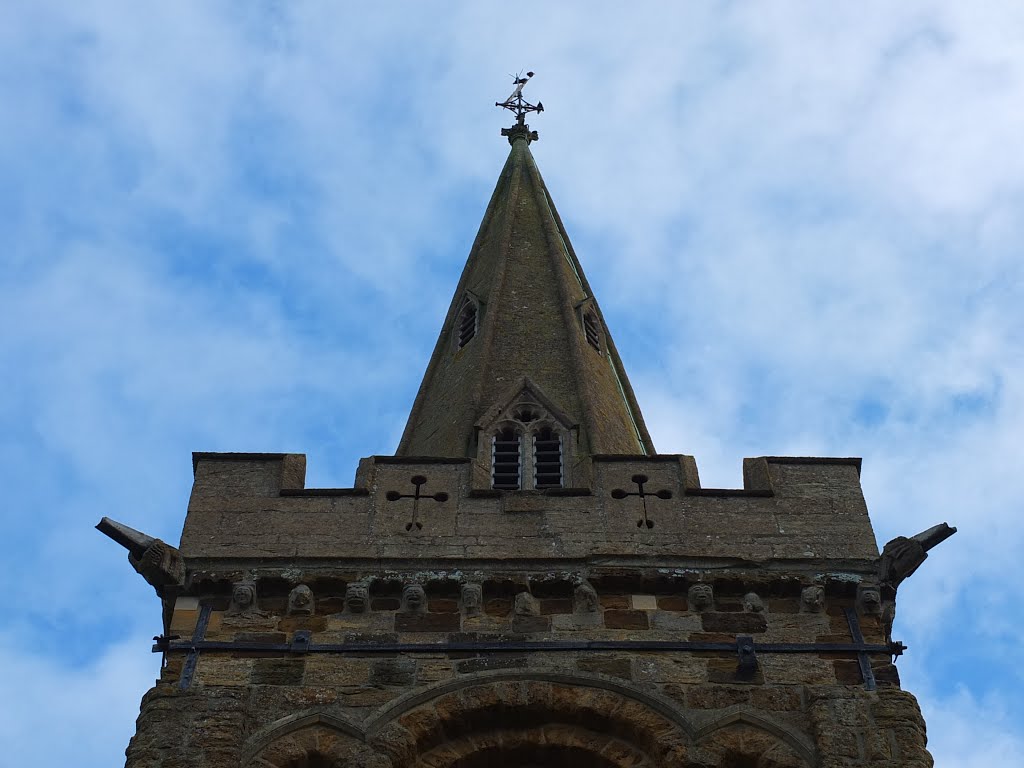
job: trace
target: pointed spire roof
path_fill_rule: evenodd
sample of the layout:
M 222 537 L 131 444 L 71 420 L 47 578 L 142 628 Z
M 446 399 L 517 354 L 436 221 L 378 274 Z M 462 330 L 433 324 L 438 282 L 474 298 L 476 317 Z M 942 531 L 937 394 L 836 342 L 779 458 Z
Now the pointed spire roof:
M 613 454 L 654 454 L 654 448 L 620 359 L 591 290 L 528 146 L 537 135 L 522 124 L 503 131 L 512 145 L 464 269 L 398 449 L 398 456 L 475 457 L 488 414 L 503 410 L 519 381 L 534 401 L 545 403 L 577 436 L 576 455 Z

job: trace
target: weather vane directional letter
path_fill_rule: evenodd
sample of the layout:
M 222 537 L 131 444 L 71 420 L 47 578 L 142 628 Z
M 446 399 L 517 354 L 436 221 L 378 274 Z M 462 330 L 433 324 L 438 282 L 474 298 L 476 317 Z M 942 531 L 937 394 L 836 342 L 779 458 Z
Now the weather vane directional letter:
M 537 140 L 539 137 L 537 131 L 530 131 L 528 126 L 525 122 L 525 116 L 530 112 L 544 112 L 543 104 L 539 101 L 534 105 L 524 99 L 522 92 L 524 86 L 534 74 L 531 70 L 524 78 L 521 73 L 512 77 L 515 87 L 510 96 L 503 102 L 494 102 L 496 106 L 506 109 L 516 114 L 516 125 L 511 128 L 502 129 L 501 134 L 509 138 L 510 143 L 519 135 L 525 136 L 528 142 Z

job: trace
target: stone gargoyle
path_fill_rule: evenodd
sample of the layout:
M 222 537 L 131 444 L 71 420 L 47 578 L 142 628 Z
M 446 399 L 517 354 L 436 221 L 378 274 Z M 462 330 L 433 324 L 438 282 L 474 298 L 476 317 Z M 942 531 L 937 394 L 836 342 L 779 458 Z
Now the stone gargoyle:
M 911 537 L 897 537 L 886 544 L 878 561 L 879 584 L 889 587 L 895 592 L 901 582 L 914 573 L 927 557 L 927 551 L 956 533 L 957 529 L 945 523 L 941 523 Z
M 128 550 L 128 560 L 134 569 L 161 594 L 165 587 L 183 585 L 185 570 L 180 553 L 176 548 L 107 517 L 103 517 L 95 528 Z

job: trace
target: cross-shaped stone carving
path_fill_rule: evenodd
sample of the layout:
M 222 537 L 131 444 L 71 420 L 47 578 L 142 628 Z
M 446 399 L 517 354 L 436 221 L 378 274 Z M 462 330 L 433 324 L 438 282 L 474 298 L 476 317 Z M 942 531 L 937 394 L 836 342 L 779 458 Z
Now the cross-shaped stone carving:
M 416 475 L 411 478 L 411 482 L 414 486 L 414 494 L 403 494 L 396 491 L 387 491 L 386 499 L 393 502 L 405 498 L 409 498 L 413 500 L 411 520 L 405 526 L 405 531 L 421 530 L 423 526 L 418 519 L 419 510 L 418 505 L 420 499 L 432 499 L 438 502 L 445 502 L 450 496 L 444 492 L 438 492 L 434 494 L 421 494 L 421 487 L 427 482 L 427 478 L 421 475 Z
M 641 474 L 635 474 L 630 479 L 638 486 L 638 491 L 628 492 L 618 488 L 611 491 L 611 496 L 616 499 L 623 499 L 629 496 L 638 496 L 641 507 L 641 516 L 637 522 L 637 527 L 650 529 L 654 528 L 654 521 L 649 519 L 646 500 L 650 495 L 662 499 L 669 499 L 673 496 L 670 490 L 663 489 L 652 493 L 645 491 L 644 484 L 649 480 L 648 476 Z

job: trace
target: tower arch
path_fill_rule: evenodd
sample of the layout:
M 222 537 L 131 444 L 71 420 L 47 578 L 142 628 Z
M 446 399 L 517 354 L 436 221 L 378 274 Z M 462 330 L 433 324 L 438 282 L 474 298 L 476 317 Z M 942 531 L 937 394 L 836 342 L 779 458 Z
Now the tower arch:
M 699 727 L 694 736 L 699 751 L 716 760 L 719 768 L 809 768 L 816 765 L 814 749 L 805 737 L 757 712 L 737 707 L 719 714 Z
M 693 729 L 685 718 L 668 703 L 606 679 L 541 673 L 482 673 L 400 699 L 373 718 L 367 726 L 369 743 L 390 757 L 394 768 L 512 768 L 516 766 L 580 766 L 584 768 L 655 768 L 681 765 L 691 746 Z
M 248 768 L 390 768 L 390 761 L 366 745 L 363 729 L 346 719 L 329 714 L 313 712 L 295 714 L 280 718 L 255 733 L 248 741 L 243 751 L 241 765 Z

